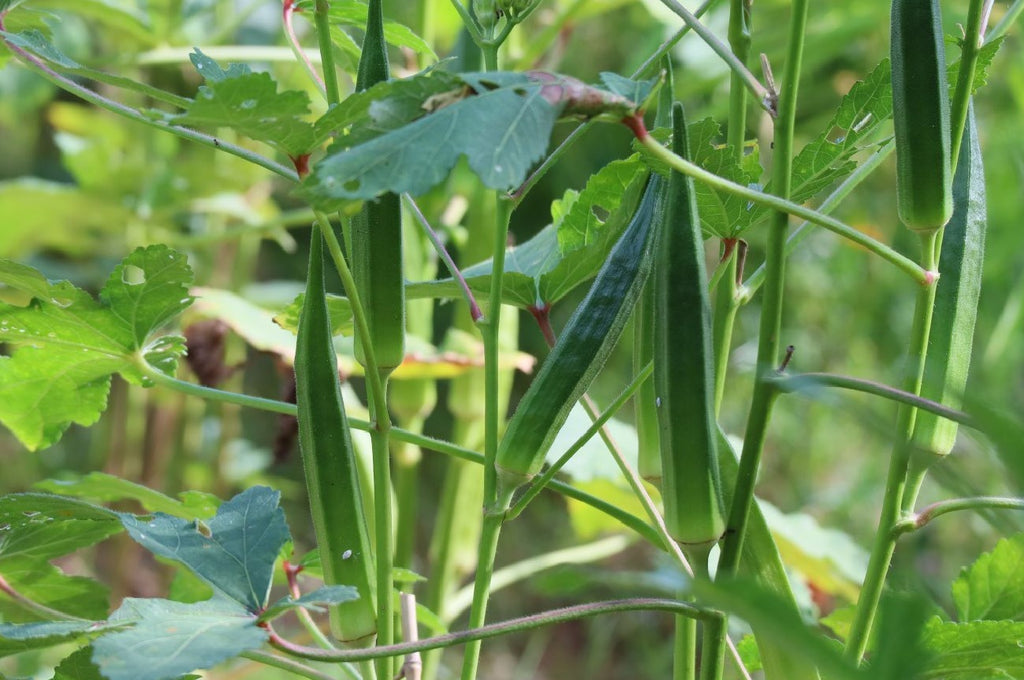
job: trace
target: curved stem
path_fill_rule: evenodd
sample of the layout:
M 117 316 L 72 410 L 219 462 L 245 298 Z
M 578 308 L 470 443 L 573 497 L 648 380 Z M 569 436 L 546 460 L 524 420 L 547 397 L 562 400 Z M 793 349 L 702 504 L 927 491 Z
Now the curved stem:
M 240 656 L 261 664 L 282 670 L 292 674 L 316 680 L 336 680 L 335 676 L 321 672 L 306 665 L 289 658 L 258 650 L 250 650 L 240 654 Z
M 11 586 L 1 574 L 0 576 L 0 591 L 6 594 L 19 605 L 28 611 L 35 613 L 45 620 L 51 620 L 81 622 L 88 622 L 90 619 L 85 619 L 50 608 L 27 597 Z
M 252 151 L 204 133 L 148 116 L 134 108 L 107 98 L 79 84 L 54 70 L 36 56 L 7 40 L 0 37 L 5 46 L 35 71 L 62 89 L 92 104 L 123 117 L 170 133 L 181 138 L 229 153 L 266 169 L 293 182 L 298 181 L 298 175 L 294 170 Z M 0 31 L 5 31 L 2 14 L 0 16 Z
M 282 9 L 282 20 L 287 40 L 296 58 L 303 66 L 312 81 L 326 100 L 328 96 L 324 82 L 317 72 L 311 61 L 299 42 L 294 26 L 295 0 L 285 0 Z
M 921 529 L 937 517 L 954 512 L 969 510 L 998 509 L 1017 510 L 1024 510 L 1024 499 L 1004 497 L 993 497 L 985 496 L 953 499 L 936 502 L 927 506 L 914 516 L 902 520 L 892 527 L 891 536 L 893 540 L 906 533 Z
M 745 198 L 754 203 L 802 218 L 848 239 L 891 263 L 921 284 L 925 284 L 934 276 L 910 259 L 871 237 L 827 215 L 775 195 L 766 193 L 737 184 L 712 173 L 676 155 L 661 145 L 648 134 L 639 138 L 641 142 L 651 153 L 674 169 L 705 183 L 712 187 Z
M 632 598 L 596 602 L 553 610 L 539 614 L 522 617 L 469 630 L 424 639 L 419 641 L 365 649 L 341 650 L 334 652 L 294 644 L 283 639 L 271 630 L 271 644 L 280 650 L 301 658 L 325 662 L 356 661 L 402 655 L 407 653 L 457 645 L 537 628 L 558 623 L 586 618 L 608 613 L 630 611 L 662 611 L 694 618 L 698 620 L 709 620 L 721 616 L 718 612 L 691 604 L 668 599 L 652 598 Z
M 989 32 L 985 35 L 985 45 L 1005 35 L 1011 27 L 1024 12 L 1024 0 L 1016 0 L 1005 13 L 997 25 Z

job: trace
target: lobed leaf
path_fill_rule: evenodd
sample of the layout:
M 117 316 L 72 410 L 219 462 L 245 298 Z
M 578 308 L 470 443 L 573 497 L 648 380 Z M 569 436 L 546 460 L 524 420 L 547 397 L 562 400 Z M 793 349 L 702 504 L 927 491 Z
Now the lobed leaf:
M 54 670 L 53 680 L 106 680 L 101 674 L 99 668 L 92 660 L 93 650 L 91 646 L 80 649 L 63 660 Z
M 147 512 L 160 512 L 188 519 L 204 519 L 213 516 L 220 503 L 218 499 L 211 494 L 197 491 L 191 491 L 181 494 L 182 500 L 175 499 L 147 487 L 116 476 L 100 472 L 93 472 L 76 479 L 62 480 L 44 480 L 35 484 L 34 488 L 53 493 L 104 502 L 128 500 L 137 501 Z
M 104 629 L 104 623 L 89 621 L 48 621 L 19 624 L 15 623 L 0 623 L 0 657 L 7 656 L 34 649 L 40 649 L 75 640 Z
M 1001 620 L 1024 621 L 1024 533 L 1000 540 L 992 551 L 982 555 L 968 568 L 964 570 L 952 585 L 952 593 L 958 617 L 963 622 L 982 620 Z
M 289 595 L 271 604 L 261 615 L 261 620 L 270 620 L 279 616 L 292 609 L 303 608 L 319 611 L 321 605 L 339 604 L 356 600 L 359 596 L 357 589 L 351 586 L 338 585 L 334 586 L 324 586 L 297 599 Z M 320 569 L 320 563 L 318 558 L 316 565 Z
M 1021 642 L 1024 638 L 1024 623 L 1011 621 L 976 621 L 968 623 L 955 623 L 942 621 L 936 617 L 929 622 L 924 631 L 923 643 L 933 654 L 931 661 L 916 677 L 921 680 L 1003 680 L 1024 678 L 1024 656 L 1021 652 Z

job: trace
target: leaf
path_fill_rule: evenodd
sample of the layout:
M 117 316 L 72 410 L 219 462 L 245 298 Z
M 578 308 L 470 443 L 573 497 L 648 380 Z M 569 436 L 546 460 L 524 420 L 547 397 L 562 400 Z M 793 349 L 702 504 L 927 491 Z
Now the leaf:
M 925 624 L 937 607 L 925 597 L 916 594 L 889 592 L 882 599 L 879 614 L 877 645 L 871 656 L 870 668 L 872 680 L 903 680 L 916 677 L 921 668 L 930 661 L 931 651 L 924 648 L 922 638 Z
M 343 585 L 324 586 L 297 599 L 290 596 L 284 597 L 270 605 L 260 616 L 260 620 L 269 621 L 295 608 L 305 608 L 317 611 L 322 611 L 320 605 L 340 604 L 358 599 L 359 595 L 355 587 Z
M 542 308 L 551 306 L 581 284 L 594 277 L 635 211 L 646 176 L 638 156 L 611 162 L 590 178 L 581 193 L 570 190 L 552 204 L 553 224 L 546 227 L 532 238 L 507 252 L 503 280 L 503 302 L 525 308 Z M 452 278 L 437 281 L 408 284 L 408 297 L 460 297 L 462 292 Z M 464 269 L 462 273 L 475 294 L 485 296 L 489 290 L 492 261 L 488 260 Z
M 0 526 L 16 528 L 42 522 L 75 520 L 116 521 L 117 517 L 115 512 L 96 505 L 64 496 L 36 493 L 9 494 L 0 498 Z
M 125 207 L 87 193 L 73 186 L 31 178 L 23 178 L 0 183 L 0 222 L 4 227 L 0 232 L 0 257 L 19 258 L 33 251 L 45 249 L 76 256 L 94 253 L 102 237 L 123 228 L 130 216 Z
M 7 288 L 27 294 L 31 298 L 44 298 L 49 296 L 50 283 L 42 274 L 33 268 L 12 260 L 0 259 L 0 291 Z
M 1021 652 L 1021 645 L 1024 638 L 1024 623 L 1007 621 L 978 621 L 967 623 L 944 622 L 936 617 L 926 626 L 923 640 L 925 647 L 933 652 L 933 657 L 925 670 L 916 676 L 921 680 L 1003 680 L 1024 678 L 1024 656 Z
M 14 654 L 33 649 L 40 649 L 78 639 L 90 633 L 101 631 L 105 627 L 103 623 L 90 621 L 49 621 L 18 624 L 0 623 L 0 657 Z
M 173 123 L 181 124 L 229 127 L 252 139 L 267 143 L 293 158 L 310 153 L 317 145 L 313 124 L 303 119 L 309 115 L 309 98 L 305 92 L 295 91 L 277 92 L 277 82 L 266 72 L 254 73 L 234 63 L 226 71 L 196 49 L 191 57 L 196 67 L 206 78 L 207 85 L 201 86 L 196 98 L 184 113 L 172 118 Z
M 290 538 L 282 510 L 278 506 L 280 493 L 265 487 L 252 487 L 220 506 L 215 516 L 206 523 L 198 520 L 188 521 L 158 512 L 149 522 L 127 513 L 120 514 L 121 521 L 133 539 L 155 554 L 182 563 L 218 591 L 244 606 L 251 612 L 259 612 L 267 603 L 274 563 L 282 547 Z
M 107 680 L 168 680 L 197 669 L 205 669 L 263 645 L 269 634 L 257 625 L 252 613 L 238 603 L 219 597 L 201 603 L 185 604 L 167 600 L 127 598 L 110 619 L 111 623 L 134 624 L 130 629 L 105 635 L 94 642 L 94 660 Z
M 637 104 L 641 105 L 648 100 L 661 79 L 660 75 L 644 81 L 637 81 L 612 72 L 602 72 L 600 76 L 601 82 L 608 91 Z
M 487 187 L 508 190 L 522 182 L 533 163 L 541 158 L 548 145 L 548 138 L 560 111 L 542 96 L 542 84 L 532 83 L 498 88 L 467 97 L 354 147 L 332 153 L 318 163 L 298 193 L 326 210 L 340 209 L 347 201 L 371 199 L 385 192 L 422 194 L 444 179 L 460 156 L 466 156 L 471 168 Z
M 71 423 L 90 425 L 96 421 L 105 408 L 111 374 L 119 373 L 132 382 L 143 384 L 147 382 L 136 367 L 139 357 L 161 372 L 173 372 L 177 359 L 185 350 L 183 338 L 156 334 L 163 325 L 193 302 L 186 289 L 192 275 L 183 255 L 161 245 L 138 248 L 119 265 L 101 292 L 99 302 L 67 282 L 51 283 L 47 288 L 38 279 L 32 284 L 34 299 L 28 306 L 20 307 L 0 302 L 0 341 L 17 346 L 10 357 L 0 357 L 0 419 L 30 450 L 54 444 Z M 15 286 L 25 286 L 26 273 L 8 265 L 0 266 L 0 276 L 12 272 Z
M 384 39 L 389 44 L 400 48 L 404 47 L 410 49 L 417 54 L 429 56 L 436 61 L 437 56 L 424 39 L 417 35 L 408 27 L 400 23 L 390 20 L 384 20 Z M 366 3 L 349 0 L 336 0 L 330 4 L 329 13 L 329 19 L 332 24 L 351 26 L 362 29 L 366 26 L 368 12 Z M 304 9 L 312 9 L 313 2 L 306 0 L 297 4 Z
M 56 567 L 46 562 L 25 562 L 17 561 L 13 563 L 0 562 L 0 572 L 12 588 L 32 601 L 63 613 L 81 618 L 98 620 L 107 616 L 110 607 L 109 590 L 105 585 L 91 578 L 65 575 Z M 38 614 L 27 611 L 8 598 L 0 598 L 0 612 L 6 621 L 38 621 Z
M 346 297 L 331 295 L 327 298 L 328 313 L 332 336 L 342 335 L 352 336 L 354 331 L 351 305 Z M 304 303 L 305 292 L 298 296 L 286 307 L 272 318 L 275 324 L 293 333 L 297 332 L 300 312 Z
M 965 622 L 980 620 L 1001 620 L 1024 621 L 1024 533 L 1000 540 L 992 551 L 981 556 L 955 580 L 952 586 L 952 593 L 959 620 Z
M 105 680 L 98 667 L 92 660 L 93 650 L 91 646 L 80 649 L 66 658 L 55 668 L 52 680 Z
M 35 488 L 53 493 L 105 502 L 133 500 L 139 503 L 147 512 L 160 512 L 188 519 L 204 519 L 214 515 L 218 504 L 210 501 L 216 497 L 200 492 L 188 492 L 192 501 L 186 502 L 174 499 L 150 488 L 107 473 L 93 472 L 76 479 L 66 480 L 45 480 L 34 484 Z
M 0 30 L 0 36 L 11 43 L 21 48 L 67 69 L 75 69 L 82 68 L 79 64 L 55 47 L 51 41 L 39 30 L 31 29 L 17 33 L 12 33 Z
M 82 547 L 91 545 L 120 531 L 120 527 L 113 523 L 73 520 L 73 521 L 42 523 L 15 528 L 10 528 L 0 533 L 0 564 L 7 560 L 38 561 L 45 561 L 68 554 Z

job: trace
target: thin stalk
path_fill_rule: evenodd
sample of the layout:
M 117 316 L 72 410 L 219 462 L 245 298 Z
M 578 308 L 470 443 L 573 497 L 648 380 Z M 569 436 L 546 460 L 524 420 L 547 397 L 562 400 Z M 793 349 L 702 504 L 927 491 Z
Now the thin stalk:
M 460 0 L 451 0 L 451 3 L 459 15 L 466 29 L 469 33 L 474 42 L 479 46 L 483 39 L 480 27 L 470 12 Z
M 336 680 L 335 676 L 321 672 L 293 659 L 258 650 L 251 650 L 240 653 L 240 656 L 264 665 L 282 670 L 292 674 L 316 680 Z M 351 675 L 352 671 L 346 671 Z
M 282 20 L 287 40 L 296 58 L 303 66 L 307 74 L 325 99 L 328 97 L 325 84 L 306 53 L 303 49 L 294 28 L 295 0 L 285 0 L 282 10 Z
M 894 401 L 914 408 L 930 412 L 958 423 L 971 427 L 976 426 L 975 420 L 968 414 L 908 392 L 878 382 L 841 375 L 825 373 L 805 373 L 767 378 L 780 393 L 802 392 L 820 386 L 832 387 L 870 394 Z
M 738 471 L 717 573 L 721 577 L 734 577 L 738 568 L 754 495 L 755 482 L 776 392 L 763 378 L 775 370 L 778 364 L 785 275 L 785 243 L 789 224 L 788 215 L 779 207 L 769 226 L 766 257 L 767 277 L 762 306 L 758 341 L 757 374 Z M 805 39 L 808 8 L 808 0 L 793 0 L 788 46 L 778 117 L 775 122 L 774 154 L 772 160 L 772 185 L 777 187 L 784 200 L 789 198 L 791 184 L 795 121 L 799 80 Z M 706 638 L 715 648 L 702 665 L 702 678 L 721 680 L 723 671 L 721 647 L 717 640 L 728 639 L 725 619 L 720 623 L 714 622 Z
M 506 513 L 505 520 L 509 521 L 519 516 L 525 508 L 544 488 L 547 484 L 582 447 L 587 444 L 625 404 L 651 375 L 653 371 L 653 363 L 648 363 L 634 378 L 618 397 L 602 412 L 594 419 L 591 425 L 555 462 L 547 467 L 542 474 L 535 479 L 527 490 Z
M 330 4 L 329 0 L 315 0 L 314 21 L 321 58 L 323 74 L 323 82 L 326 92 L 328 104 L 336 104 L 341 100 L 338 78 L 333 55 L 333 45 L 330 35 L 330 27 L 329 14 Z
M 271 629 L 270 642 L 274 647 L 298 657 L 322 662 L 354 661 L 371 659 L 464 644 L 559 623 L 587 618 L 602 614 L 627 611 L 662 611 L 692 617 L 698 620 L 711 620 L 720 616 L 719 612 L 691 604 L 669 599 L 649 598 L 631 598 L 626 599 L 602 601 L 562 608 L 514 619 L 477 628 L 424 639 L 419 641 L 365 649 L 341 650 L 334 652 L 295 644 L 283 639 Z
M 282 213 L 272 218 L 257 224 L 245 224 L 207 233 L 191 235 L 175 233 L 167 235 L 162 242 L 174 247 L 185 248 L 193 248 L 228 241 L 234 241 L 246 236 L 255 235 L 265 236 L 289 227 L 307 226 L 315 220 L 315 215 L 313 210 L 309 208 L 301 208 Z
M 673 649 L 673 680 L 696 680 L 697 674 L 697 620 L 682 616 L 676 616 Z M 680 599 L 685 597 L 686 593 L 680 593 Z
M 726 258 L 716 269 L 715 277 L 723 280 L 715 293 L 715 308 L 713 316 L 713 333 L 715 372 L 714 413 L 718 418 L 724 396 L 734 324 L 740 305 L 737 298 L 738 284 L 738 261 L 736 255 L 735 241 L 732 246 L 724 245 L 728 252 L 724 254 Z M 709 288 L 715 281 L 714 277 L 709 284 Z
M 904 507 L 913 507 L 913 501 L 907 493 L 907 476 L 911 453 L 911 439 L 916 418 L 917 408 L 902 404 L 897 417 L 897 440 L 890 460 L 881 514 L 864 581 L 857 604 L 855 617 L 846 643 L 846 658 L 858 663 L 865 652 L 896 542 L 891 529 L 900 522 Z M 904 391 L 919 395 L 923 376 L 936 289 L 936 282 L 918 289 L 910 341 L 907 369 L 904 382 Z M 934 269 L 934 247 L 935 233 L 921 235 L 922 257 L 927 268 Z
M 317 212 L 317 219 L 352 309 L 355 330 L 360 336 L 364 348 L 365 370 L 371 413 L 369 432 L 371 437 L 375 518 L 374 527 L 377 600 L 377 636 L 385 645 L 394 639 L 394 607 L 391 595 L 392 581 L 392 518 L 389 438 L 392 427 L 390 415 L 386 402 L 387 372 L 379 368 L 370 338 L 368 323 L 354 280 L 329 220 L 323 213 Z
M 493 238 L 492 271 L 486 316 L 478 323 L 484 340 L 485 402 L 485 470 L 484 499 L 485 507 L 493 502 L 496 491 L 496 477 L 494 462 L 497 451 L 502 414 L 498 412 L 500 354 L 499 337 L 502 286 L 511 206 L 497 191 L 495 197 L 495 227 Z
M 1006 34 L 1010 28 L 1024 12 L 1024 0 L 1015 0 L 1015 2 L 1007 9 L 1002 18 L 994 28 L 986 34 L 985 40 L 985 44 L 990 43 Z
M 70 621 L 77 622 L 88 622 L 89 620 L 59 611 L 37 602 L 19 592 L 12 586 L 0 574 L 0 591 L 7 595 L 24 609 L 37 615 L 44 620 Z
M 335 645 L 331 641 L 323 632 L 313 619 L 306 607 L 299 607 L 296 611 L 297 616 L 304 627 L 318 645 L 326 649 L 336 649 Z M 283 564 L 283 570 L 286 576 L 290 595 L 297 601 L 302 594 L 298 584 L 297 575 L 302 569 L 285 560 Z
M 676 0 L 660 0 L 664 5 L 678 16 L 697 33 L 712 50 L 726 63 L 732 72 L 756 98 L 761 106 L 767 110 L 774 117 L 777 111 L 777 103 L 773 94 L 768 91 L 757 79 L 738 56 L 725 44 L 707 28 L 691 13 Z
M 970 0 L 964 37 L 961 43 L 961 57 L 959 65 L 956 85 L 951 102 L 951 167 L 956 169 L 967 119 L 969 103 L 974 84 L 976 67 L 980 49 L 984 43 L 986 26 L 982 23 L 987 20 L 992 4 L 992 0 Z
M 484 517 L 480 538 L 477 567 L 473 590 L 473 598 L 468 626 L 472 629 L 478 629 L 484 626 L 497 545 L 504 516 L 503 512 L 487 512 Z M 481 645 L 480 639 L 475 639 L 468 642 L 464 651 L 464 659 L 460 680 L 475 680 L 478 669 Z M 489 469 L 493 470 L 493 463 L 485 466 L 485 475 Z
M 651 153 L 674 169 L 717 189 L 745 198 L 754 203 L 802 218 L 846 238 L 894 265 L 919 283 L 924 284 L 934 278 L 935 274 L 926 270 L 909 258 L 865 234 L 827 215 L 790 201 L 777 195 L 769 194 L 737 184 L 712 173 L 674 154 L 646 133 L 637 138 Z M 780 151 L 776 144 L 776 158 Z M 773 181 L 773 186 L 782 186 Z
M 296 61 L 292 48 L 283 46 L 259 45 L 218 45 L 211 40 L 207 46 L 200 46 L 204 54 L 217 61 L 238 62 L 258 62 L 287 64 Z M 189 56 L 193 51 L 193 47 L 162 46 L 132 55 L 131 63 L 137 66 L 180 65 L 188 65 L 190 61 Z M 305 57 L 315 64 L 322 62 L 318 51 L 304 48 Z
M 894 540 L 903 534 L 920 529 L 938 517 L 954 512 L 969 510 L 1002 509 L 1011 510 L 1024 510 L 1024 499 L 1005 497 L 969 497 L 939 501 L 927 506 L 913 516 L 904 519 L 893 526 L 891 532 Z
M 62 89 L 96 106 L 123 117 L 172 134 L 208 147 L 224 151 L 271 171 L 280 176 L 293 182 L 298 182 L 298 175 L 294 170 L 257 153 L 207 134 L 150 117 L 136 109 L 103 96 L 83 86 L 52 69 L 39 58 L 9 41 L 0 38 L 6 47 L 14 53 L 19 59 L 45 78 Z M 7 30 L 0 15 L 0 32 Z
M 891 139 L 877 150 L 840 184 L 816 209 L 821 214 L 829 214 L 863 181 L 883 163 L 895 149 L 895 141 Z M 738 304 L 744 304 L 750 300 L 766 279 L 766 267 L 763 263 L 746 280 L 738 293 Z M 787 258 L 811 232 L 811 222 L 804 221 L 790 233 L 785 244 L 785 253 Z

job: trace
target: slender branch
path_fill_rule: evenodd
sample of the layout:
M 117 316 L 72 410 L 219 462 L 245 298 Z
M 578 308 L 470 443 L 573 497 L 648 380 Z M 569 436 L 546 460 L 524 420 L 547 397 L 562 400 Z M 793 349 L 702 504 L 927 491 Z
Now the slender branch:
M 949 513 L 968 510 L 998 509 L 1017 510 L 1024 510 L 1024 499 L 1018 498 L 982 496 L 978 497 L 961 498 L 939 501 L 927 506 L 913 516 L 903 519 L 892 527 L 891 536 L 893 541 L 903 534 L 920 529 L 936 518 Z
M 481 319 L 482 313 L 474 295 L 464 277 L 437 233 L 430 224 L 413 198 L 408 194 L 402 194 L 402 198 L 408 208 L 422 228 L 438 255 L 445 264 L 453 278 L 457 283 L 463 294 L 469 307 L 472 320 L 476 323 Z
M 83 86 L 52 69 L 38 57 L 6 39 L 0 38 L 6 47 L 12 51 L 19 59 L 45 78 L 64 90 L 94 105 L 126 118 L 200 144 L 229 153 L 266 169 L 293 182 L 298 181 L 298 175 L 294 170 L 257 153 L 207 134 L 151 117 L 134 108 L 103 96 Z M 5 31 L 2 15 L 0 16 L 0 32 Z
M 1015 2 L 1007 9 L 999 23 L 990 31 L 985 35 L 985 44 L 988 44 L 1003 36 L 1008 32 L 1010 28 L 1024 12 L 1024 0 L 1015 0 Z
M 206 46 L 198 46 L 208 57 L 219 61 L 281 63 L 294 63 L 295 55 L 292 48 L 284 46 L 260 45 L 217 45 L 212 41 Z M 173 65 L 179 64 L 189 65 L 189 55 L 194 51 L 192 47 L 161 46 L 132 56 L 132 64 L 142 66 Z M 305 58 L 316 64 L 322 62 L 318 51 L 310 49 L 302 49 Z
M 832 387 L 870 394 L 926 411 L 970 427 L 977 427 L 975 420 L 968 414 L 914 394 L 874 381 L 847 376 L 825 373 L 805 373 L 801 374 L 769 376 L 765 378 L 781 393 L 801 393 L 808 392 L 819 386 Z
M 91 620 L 82 618 L 54 609 L 30 599 L 18 591 L 0 574 L 0 591 L 7 595 L 23 608 L 38 615 L 43 619 L 52 620 L 80 622 L 88 622 Z
M 315 84 L 323 97 L 327 99 L 327 93 L 325 83 L 315 68 L 310 58 L 302 47 L 294 28 L 295 0 L 285 0 L 282 9 L 282 20 L 287 40 L 296 58 L 304 67 L 310 78 Z
M 296 610 L 297 616 L 305 629 L 322 648 L 329 649 L 336 649 L 334 645 L 315 622 L 307 608 L 299 606 Z M 286 559 L 283 563 L 283 570 L 286 576 L 290 595 L 296 600 L 300 599 L 302 594 L 297 581 L 297 575 L 303 568 L 299 565 L 295 565 Z
M 961 56 L 955 89 L 951 102 L 950 124 L 951 128 L 951 168 L 956 168 L 968 114 L 968 108 L 975 78 L 975 72 L 980 50 L 983 44 L 986 27 L 982 21 L 987 21 L 993 0 L 970 0 L 964 36 L 961 43 Z
M 333 43 L 330 35 L 329 0 L 315 0 L 314 20 L 322 64 L 323 78 L 328 104 L 336 104 L 341 100 L 337 72 L 335 66 L 333 52 Z
M 653 139 L 650 135 L 644 134 L 638 139 L 651 153 L 674 169 L 705 183 L 714 188 L 731 193 L 772 209 L 800 217 L 848 239 L 891 263 L 922 285 L 935 279 L 935 273 L 927 271 L 912 260 L 873 238 L 827 215 L 775 195 L 766 193 L 737 184 L 712 173 L 676 155 Z
M 258 650 L 250 650 L 240 654 L 240 656 L 259 663 L 286 671 L 290 673 L 315 680 L 336 680 L 335 676 L 318 671 L 293 659 Z
M 608 613 L 630 611 L 663 611 L 691 617 L 700 620 L 710 620 L 720 616 L 719 612 L 691 604 L 668 599 L 652 598 L 632 598 L 602 601 L 568 607 L 488 625 L 473 629 L 429 638 L 419 641 L 362 649 L 330 651 L 298 645 L 283 639 L 270 628 L 270 641 L 273 646 L 297 657 L 326 662 L 359 661 L 399 655 L 468 643 L 564 622 L 586 618 Z
M 163 242 L 173 247 L 186 248 L 192 248 L 227 241 L 233 241 L 242 237 L 259 235 L 270 238 L 272 233 L 290 227 L 307 226 L 315 221 L 315 214 L 311 208 L 301 208 L 285 212 L 258 224 L 244 224 L 216 231 L 200 234 L 184 234 L 176 233 L 168 235 Z
M 683 19 L 729 67 L 757 99 L 762 107 L 775 117 L 777 113 L 778 106 L 773 95 L 757 79 L 741 60 L 733 53 L 731 49 L 708 29 L 691 13 L 676 0 L 661 0 L 662 4 Z

